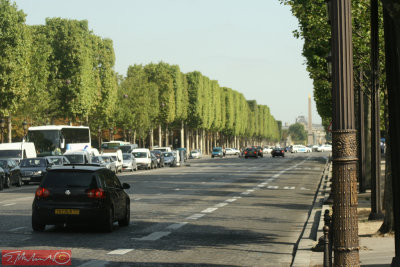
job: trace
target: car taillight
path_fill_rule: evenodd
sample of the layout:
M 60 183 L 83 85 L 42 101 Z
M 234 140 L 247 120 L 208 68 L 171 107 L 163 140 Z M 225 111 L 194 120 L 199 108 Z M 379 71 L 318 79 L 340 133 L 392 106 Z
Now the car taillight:
M 49 190 L 45 189 L 47 188 L 39 187 L 36 191 L 35 196 L 41 198 L 41 197 L 44 198 L 49 196 L 50 194 Z
M 246 154 L 249 152 L 245 151 L 245 155 Z
M 100 188 L 95 188 L 97 189 L 92 189 L 87 192 L 88 197 L 91 198 L 96 198 L 100 199 L 105 198 L 105 194 L 104 190 Z
M 282 151 L 281 149 L 281 153 L 284 153 L 283 149 Z
M 258 151 L 254 151 L 254 154 L 258 153 L 256 152 Z

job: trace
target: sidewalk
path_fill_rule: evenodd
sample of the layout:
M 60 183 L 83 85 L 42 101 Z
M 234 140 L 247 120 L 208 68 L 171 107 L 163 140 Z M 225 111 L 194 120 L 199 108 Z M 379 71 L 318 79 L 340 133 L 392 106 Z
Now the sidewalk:
M 394 246 L 394 236 L 378 236 L 376 234 L 383 221 L 368 221 L 368 217 L 370 212 L 370 192 L 357 195 L 359 199 L 358 201 L 359 205 L 358 211 L 359 229 L 360 255 L 360 262 L 361 266 L 372 266 L 376 267 L 383 266 L 389 266 L 395 253 Z M 331 210 L 330 205 L 323 205 L 324 200 L 328 198 L 330 190 L 330 181 L 332 174 L 332 165 L 328 163 L 323 173 L 318 193 L 317 193 L 313 208 L 305 228 L 303 235 L 299 241 L 297 251 L 292 266 L 297 267 L 306 267 L 304 266 L 316 267 L 323 266 L 323 252 L 314 252 L 311 250 L 317 243 L 319 237 L 323 236 L 322 228 L 324 224 L 323 217 L 324 211 L 327 209 Z

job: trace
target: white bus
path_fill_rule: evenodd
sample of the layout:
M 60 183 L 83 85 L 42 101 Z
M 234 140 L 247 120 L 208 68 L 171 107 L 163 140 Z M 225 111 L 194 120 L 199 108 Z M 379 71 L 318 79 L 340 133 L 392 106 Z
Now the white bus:
M 27 137 L 27 141 L 32 142 L 35 144 L 36 151 L 38 156 L 60 155 L 69 150 L 74 151 L 78 150 L 91 149 L 91 144 L 90 129 L 86 126 L 75 126 L 53 125 L 47 125 L 45 126 L 37 126 L 29 127 Z

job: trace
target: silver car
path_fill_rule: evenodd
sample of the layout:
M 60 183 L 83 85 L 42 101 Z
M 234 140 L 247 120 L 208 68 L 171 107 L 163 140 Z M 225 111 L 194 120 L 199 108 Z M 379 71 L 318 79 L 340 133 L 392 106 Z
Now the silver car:
M 130 153 L 123 153 L 123 169 L 121 170 L 137 171 L 138 169 L 136 162 L 136 160 L 132 154 Z
M 190 153 L 190 158 L 195 159 L 200 159 L 202 156 L 202 154 L 200 150 L 192 150 Z
M 112 156 L 105 156 L 103 155 L 102 157 L 106 165 L 106 169 L 107 168 L 116 173 L 117 173 L 117 171 L 116 162 L 110 157 Z

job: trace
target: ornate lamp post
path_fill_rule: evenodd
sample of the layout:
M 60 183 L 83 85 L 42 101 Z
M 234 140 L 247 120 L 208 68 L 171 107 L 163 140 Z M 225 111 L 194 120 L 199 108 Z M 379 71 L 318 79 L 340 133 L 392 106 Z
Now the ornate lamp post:
M 334 194 L 333 215 L 334 255 L 334 262 L 335 266 L 359 266 L 359 250 L 358 229 L 357 208 L 358 204 L 357 193 L 357 146 L 354 113 L 353 67 L 352 38 L 351 0 L 332 0 L 329 12 L 331 18 L 332 40 L 332 112 L 333 125 L 332 129 L 333 149 L 332 155 L 333 167 L 333 182 L 335 186 Z
M 22 123 L 24 133 L 23 140 L 27 139 L 26 138 L 27 126 L 27 122 L 24 120 Z
M 4 141 L 3 133 L 5 125 L 5 121 L 4 119 L 0 119 L 0 123 L 1 137 L 1 143 L 5 142 Z

